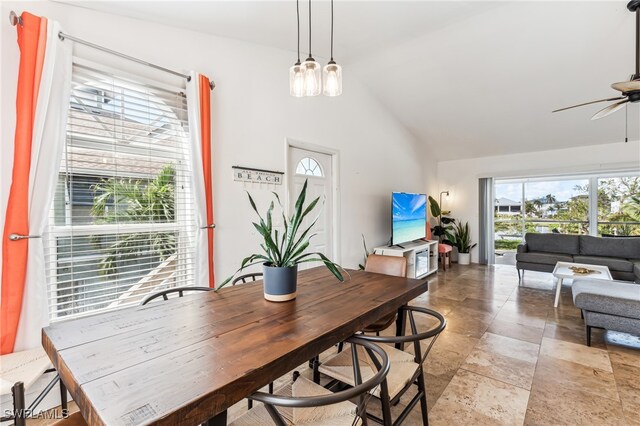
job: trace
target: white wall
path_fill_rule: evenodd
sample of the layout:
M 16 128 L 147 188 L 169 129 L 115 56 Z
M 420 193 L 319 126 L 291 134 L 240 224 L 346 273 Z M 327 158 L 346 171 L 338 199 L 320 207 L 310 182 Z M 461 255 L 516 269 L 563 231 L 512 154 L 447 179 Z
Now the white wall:
M 439 162 L 437 168 L 438 184 L 441 190 L 451 190 L 451 195 L 445 204 L 446 209 L 451 209 L 453 217 L 469 222 L 472 232 L 472 238 L 475 243 L 479 240 L 478 231 L 479 210 L 478 189 L 478 179 L 484 177 L 524 177 L 621 170 L 640 170 L 640 142 L 632 141 L 627 143 L 604 144 L 600 145 L 508 155 Z M 472 251 L 472 261 L 477 262 L 478 252 L 477 248 Z
M 50 2 L 2 2 L 0 23 L 2 39 L 1 92 L 1 179 L 2 201 L 0 211 L 4 214 L 11 173 L 15 93 L 18 53 L 14 28 L 9 25 L 7 17 L 10 9 L 19 13 L 24 10 L 59 21 L 69 34 L 178 71 L 194 69 L 211 77 L 217 84 L 212 99 L 214 204 L 217 228 L 215 243 L 216 274 L 219 282 L 237 267 L 242 257 L 256 248 L 258 239 L 251 225 L 252 217 L 244 190 L 249 188 L 259 201 L 264 207 L 273 189 L 283 194 L 284 187 L 274 188 L 244 185 L 233 181 L 231 166 L 240 165 L 285 171 L 285 137 L 338 150 L 340 158 L 341 248 L 341 262 L 348 267 L 356 267 L 362 256 L 361 233 L 365 235 L 370 246 L 386 242 L 390 236 L 390 192 L 394 190 L 424 192 L 423 163 L 414 139 L 354 78 L 347 66 L 344 70 L 344 94 L 336 99 L 323 97 L 296 99 L 288 95 L 288 69 L 296 58 L 294 53 L 275 49 Z M 111 66 L 143 73 L 176 82 L 163 74 L 76 45 L 76 54 L 86 56 L 93 60 L 108 61 Z M 431 171 L 435 171 L 435 161 L 431 160 Z

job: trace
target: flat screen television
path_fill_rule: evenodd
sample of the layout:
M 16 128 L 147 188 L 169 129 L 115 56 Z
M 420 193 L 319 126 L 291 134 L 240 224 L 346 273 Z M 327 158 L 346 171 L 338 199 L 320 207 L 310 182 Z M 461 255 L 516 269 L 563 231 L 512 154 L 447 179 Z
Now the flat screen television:
M 426 208 L 427 198 L 426 194 L 420 194 L 397 192 L 392 192 L 392 245 L 397 245 L 426 237 L 426 227 L 427 213 Z

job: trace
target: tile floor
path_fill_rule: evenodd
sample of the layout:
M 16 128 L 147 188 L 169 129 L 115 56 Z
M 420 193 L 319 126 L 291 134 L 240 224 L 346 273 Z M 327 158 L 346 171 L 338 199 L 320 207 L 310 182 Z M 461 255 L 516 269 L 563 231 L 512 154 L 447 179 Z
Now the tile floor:
M 434 308 L 446 314 L 449 325 L 429 356 L 426 368 L 430 407 L 430 424 L 578 425 L 640 425 L 640 338 L 618 333 L 594 331 L 593 347 L 585 346 L 585 333 L 579 310 L 572 305 L 570 286 L 563 286 L 560 307 L 553 308 L 553 277 L 549 274 L 526 272 L 523 285 L 518 286 L 516 270 L 511 266 L 486 267 L 474 265 L 466 268 L 458 266 L 431 281 L 430 292 L 416 299 L 415 304 Z
M 585 346 L 584 327 L 578 310 L 572 304 L 569 286 L 563 287 L 560 307 L 553 308 L 553 279 L 551 274 L 526 272 L 523 284 L 519 286 L 514 266 L 498 265 L 491 267 L 475 265 L 454 267 L 430 279 L 430 290 L 411 303 L 437 310 L 446 316 L 448 324 L 427 358 L 425 376 L 428 390 L 429 418 L 431 426 L 444 425 L 640 425 L 640 338 L 618 333 L 594 331 L 592 347 Z M 411 413 L 404 424 L 421 425 L 419 405 Z M 247 406 L 243 400 L 228 411 L 230 419 L 242 414 Z M 413 395 L 407 394 L 392 411 L 398 414 Z M 376 404 L 372 401 L 368 410 L 377 411 Z M 307 367 L 301 365 L 300 372 L 309 374 Z M 40 421 L 29 424 L 46 424 Z

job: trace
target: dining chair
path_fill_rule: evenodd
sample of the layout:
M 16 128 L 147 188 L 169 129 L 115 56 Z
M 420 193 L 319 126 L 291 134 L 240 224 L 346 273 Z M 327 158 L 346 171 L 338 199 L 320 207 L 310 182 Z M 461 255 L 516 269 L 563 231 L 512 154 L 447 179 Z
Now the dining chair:
M 240 276 L 234 279 L 231 284 L 234 285 L 241 283 L 254 282 L 261 278 L 263 275 L 263 273 L 255 272 L 257 273 L 250 273 L 243 275 Z
M 194 292 L 198 292 L 211 291 L 214 289 L 207 287 L 176 287 L 160 291 L 147 296 L 142 300 L 141 305 L 145 305 L 151 301 L 158 298 L 162 297 L 165 301 L 169 300 L 169 296 L 177 293 L 179 297 L 183 297 L 185 293 Z
M 342 425 L 367 424 L 366 406 L 370 398 L 370 393 L 384 383 L 390 368 L 390 361 L 386 352 L 378 345 L 362 339 L 358 336 L 353 336 L 346 341 L 358 350 L 351 351 L 353 386 L 335 393 L 299 375 L 293 382 L 278 389 L 275 394 L 256 392 L 248 398 L 263 403 L 251 409 L 228 425 L 231 426 L 242 426 L 265 425 L 272 422 L 278 426 L 293 425 Z M 368 373 L 365 377 L 360 363 L 374 359 L 375 371 L 367 368 Z M 357 400 L 355 404 L 349 400 Z
M 367 257 L 365 267 L 365 271 L 370 272 L 401 277 L 406 277 L 406 267 L 407 263 L 405 257 L 395 256 L 387 256 L 372 254 Z M 379 319 L 365 327 L 362 331 L 366 333 L 376 333 L 376 335 L 390 326 L 396 321 L 398 313 L 394 312 Z M 317 374 L 317 365 L 319 361 L 316 356 L 309 365 L 315 373 L 314 380 L 317 384 L 320 378 Z M 342 351 L 343 347 L 343 342 L 338 344 L 338 352 Z
M 56 371 L 52 366 L 49 358 L 43 348 L 40 346 L 31 350 L 18 351 L 0 356 L 0 395 L 4 401 L 5 396 L 11 395 L 13 403 L 13 410 L 7 409 L 0 418 L 0 422 L 13 421 L 16 426 L 25 426 L 27 414 L 33 412 L 51 390 L 59 383 L 62 409 L 67 409 L 67 390 Z M 25 391 L 36 383 L 40 377 L 48 373 L 56 373 L 52 379 L 27 407 Z
M 369 418 L 386 426 L 401 424 L 419 401 L 424 425 L 428 425 L 427 402 L 423 365 L 438 336 L 446 328 L 446 321 L 443 315 L 430 309 L 413 306 L 405 306 L 401 308 L 401 315 L 407 315 L 412 333 L 402 336 L 377 336 L 358 334 L 359 339 L 379 344 L 387 354 L 391 364 L 388 376 L 378 389 L 374 389 L 371 394 L 381 401 L 383 419 L 369 414 Z M 326 360 L 319 367 L 319 372 L 348 385 L 353 386 L 358 382 L 350 368 L 353 349 L 349 347 Z M 397 404 L 401 398 L 414 384 L 417 388 L 417 393 L 393 422 L 390 407 Z M 413 342 L 413 354 L 397 349 L 392 345 L 401 344 Z M 362 376 L 366 378 L 372 375 L 375 367 L 371 365 L 362 367 Z M 428 323 L 429 330 L 419 332 L 415 314 L 420 314 L 419 320 L 422 325 Z M 422 351 L 422 343 L 427 343 L 426 350 Z
M 407 263 L 405 257 L 393 256 L 387 256 L 372 254 L 367 257 L 365 268 L 365 272 L 370 272 L 401 277 L 406 277 L 406 269 Z M 373 323 L 365 327 L 362 331 L 366 333 L 378 333 L 386 329 L 396 321 L 397 313 L 392 313 L 377 320 Z

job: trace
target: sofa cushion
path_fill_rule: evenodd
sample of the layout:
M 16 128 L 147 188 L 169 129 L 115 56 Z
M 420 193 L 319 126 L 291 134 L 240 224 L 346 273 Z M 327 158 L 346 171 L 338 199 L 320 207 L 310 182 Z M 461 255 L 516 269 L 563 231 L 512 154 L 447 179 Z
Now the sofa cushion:
M 632 261 L 634 264 L 634 275 L 637 279 L 637 281 L 640 281 L 640 260 L 632 260 Z
M 528 251 L 533 252 L 561 253 L 566 254 L 579 254 L 579 244 L 580 242 L 579 235 L 559 234 L 545 234 L 527 233 L 525 236 L 525 240 L 527 244 Z
M 610 270 L 614 271 L 627 272 L 632 272 L 634 267 L 633 263 L 629 260 L 611 257 L 591 256 L 584 256 L 578 255 L 573 257 L 575 263 L 579 263 L 596 265 L 607 266 Z
M 559 253 L 531 252 L 527 252 L 523 253 L 516 253 L 516 260 L 520 262 L 535 263 L 542 264 L 555 265 L 559 261 L 568 262 L 572 262 L 573 260 L 572 256 L 570 255 Z
M 599 256 L 614 257 L 628 259 L 637 259 L 640 255 L 640 238 L 628 237 L 597 237 L 585 235 L 579 236 L 580 244 L 580 254 L 590 256 Z
M 584 279 L 576 279 L 572 286 L 572 293 L 575 306 L 584 310 L 615 315 L 631 318 L 640 319 L 640 285 L 632 283 L 602 280 Z

